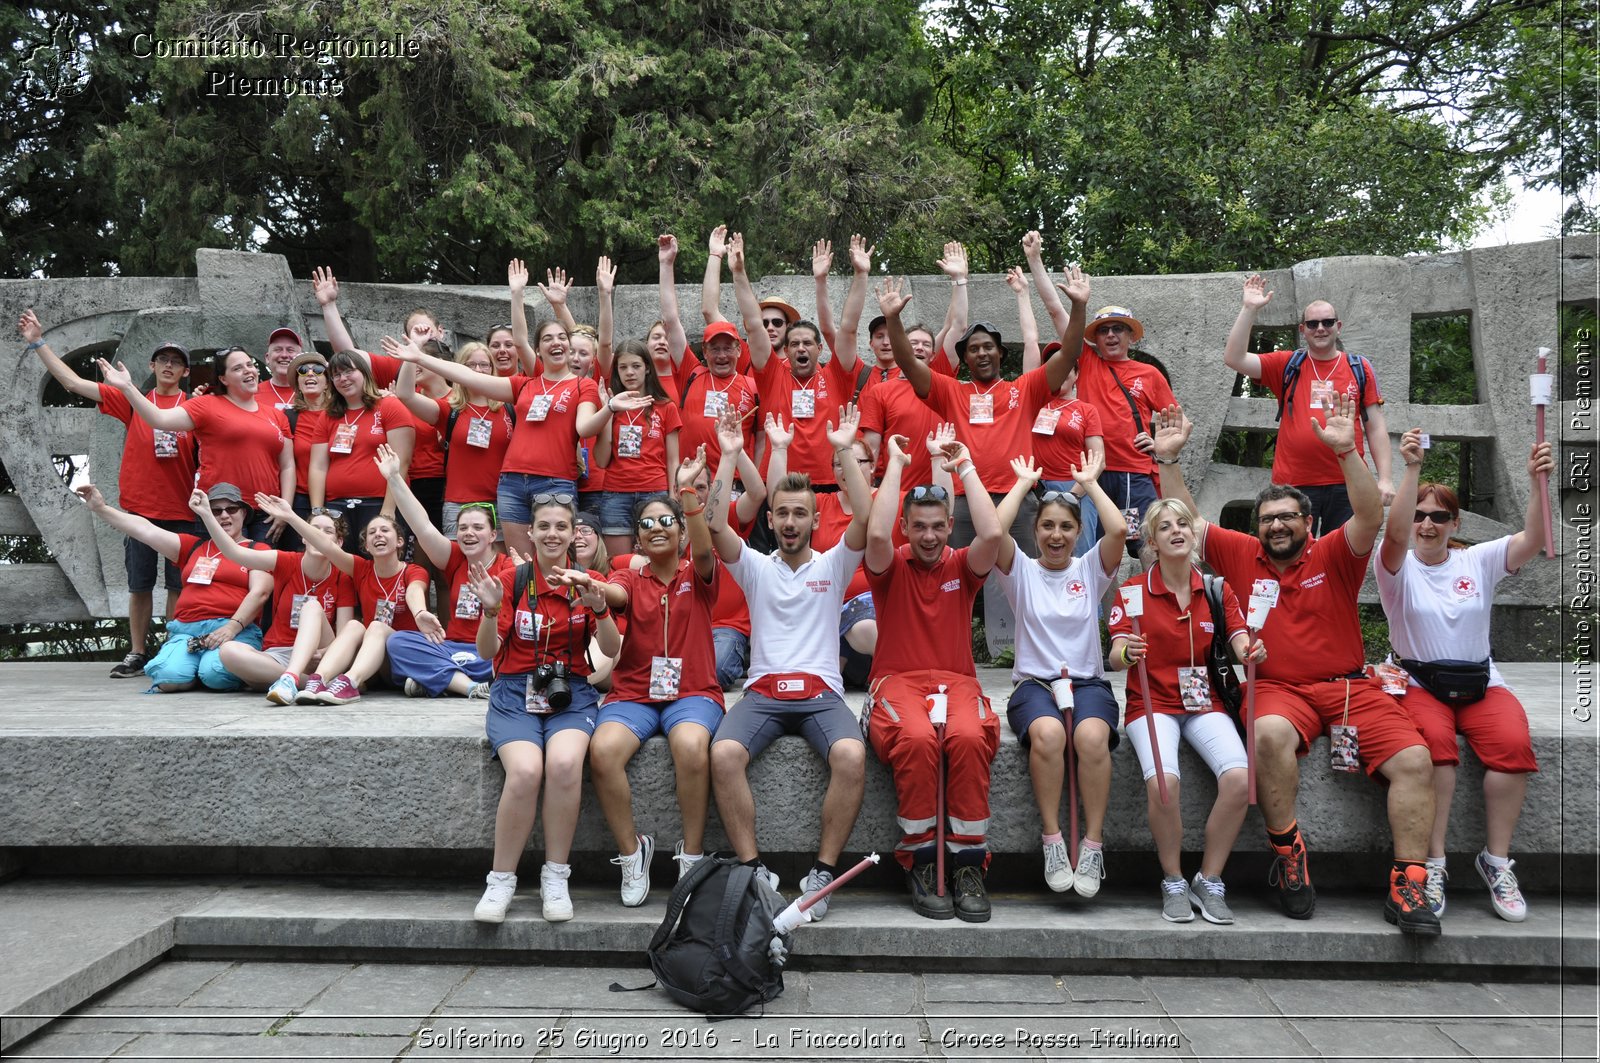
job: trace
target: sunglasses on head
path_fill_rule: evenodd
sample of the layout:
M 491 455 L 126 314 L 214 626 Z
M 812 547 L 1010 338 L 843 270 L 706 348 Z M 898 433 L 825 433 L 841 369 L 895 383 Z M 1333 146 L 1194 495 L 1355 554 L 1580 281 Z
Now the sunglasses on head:
M 324 375 L 327 371 L 327 367 L 321 364 L 309 363 L 300 366 L 297 370 L 297 375 L 302 376 L 319 375 Z
M 1419 509 L 1414 512 L 1413 523 L 1421 523 L 1425 521 L 1430 521 L 1439 526 L 1446 525 L 1456 518 L 1447 511 L 1432 511 Z
M 1308 329 L 1332 329 L 1339 323 L 1339 319 L 1335 317 L 1334 318 L 1308 319 L 1302 322 L 1303 326 Z
M 504 323 L 491 326 L 486 336 L 491 336 L 497 332 L 504 331 L 514 331 L 512 323 Z
M 1053 490 L 1047 490 L 1040 497 L 1040 505 L 1055 503 L 1065 504 L 1075 509 L 1079 508 L 1080 500 L 1071 491 Z
M 495 503 L 481 502 L 463 504 L 457 514 L 458 518 L 463 514 L 473 511 L 480 511 L 486 513 L 490 521 L 491 527 L 497 526 L 497 511 Z
M 659 526 L 663 529 L 671 529 L 679 524 L 679 519 L 671 513 L 655 517 L 648 516 L 639 518 L 636 524 L 639 529 L 649 531 Z
M 571 508 L 574 502 L 574 495 L 562 492 L 560 493 L 543 493 L 535 495 L 532 500 L 535 506 L 557 505 Z
M 911 502 L 922 502 L 926 501 L 943 502 L 949 500 L 949 492 L 941 485 L 920 485 L 912 489 L 907 496 Z

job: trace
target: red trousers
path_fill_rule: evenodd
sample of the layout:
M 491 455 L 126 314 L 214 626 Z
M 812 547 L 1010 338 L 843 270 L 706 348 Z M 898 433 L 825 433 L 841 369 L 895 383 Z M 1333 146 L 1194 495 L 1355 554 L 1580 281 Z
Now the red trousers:
M 975 678 L 935 669 L 884 676 L 873 685 L 869 702 L 868 733 L 875 755 L 891 768 L 897 795 L 898 815 L 902 836 L 895 855 L 902 867 L 911 868 L 915 851 L 932 846 L 936 838 L 939 741 L 929 717 L 928 695 L 944 687 L 948 702 L 942 753 L 947 767 L 945 793 L 947 850 L 984 849 L 989 819 L 990 766 L 999 746 L 999 721 Z

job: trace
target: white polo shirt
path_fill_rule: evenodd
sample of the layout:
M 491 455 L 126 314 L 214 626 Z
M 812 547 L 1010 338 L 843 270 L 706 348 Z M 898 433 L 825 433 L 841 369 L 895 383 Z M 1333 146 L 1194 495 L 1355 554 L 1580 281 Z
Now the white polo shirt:
M 803 564 L 794 570 L 776 554 L 763 554 L 745 545 L 736 562 L 725 562 L 727 570 L 744 592 L 751 619 L 751 653 L 746 688 L 767 674 L 803 672 L 815 675 L 842 697 L 845 692 L 839 666 L 839 618 L 844 594 L 865 552 L 849 548 L 841 541 L 829 550 L 814 554 Z
M 1103 678 L 1103 656 L 1099 635 L 1098 604 L 1113 579 L 1105 573 L 1098 548 L 1074 559 L 1065 570 L 1050 570 L 1017 548 L 1009 575 L 996 566 L 990 578 L 998 580 L 1016 618 L 1014 683 L 1029 678 L 1052 679 L 1058 677 L 1063 664 L 1074 678 Z
M 1398 657 L 1427 662 L 1446 659 L 1480 661 L 1490 657 L 1490 616 L 1494 588 L 1505 576 L 1510 536 L 1460 549 L 1451 549 L 1446 560 L 1437 565 L 1424 564 L 1408 549 L 1398 572 L 1391 574 L 1384 567 L 1376 549 L 1373 564 L 1381 602 L 1390 624 L 1390 641 Z M 1505 686 L 1503 678 L 1490 660 L 1490 686 Z

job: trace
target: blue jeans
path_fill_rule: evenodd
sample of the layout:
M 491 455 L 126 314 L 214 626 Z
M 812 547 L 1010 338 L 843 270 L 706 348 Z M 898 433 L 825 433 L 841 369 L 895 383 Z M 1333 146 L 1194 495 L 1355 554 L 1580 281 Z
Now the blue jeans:
M 169 621 L 166 626 L 167 638 L 157 654 L 145 666 L 144 671 L 154 684 L 183 686 L 198 681 L 207 688 L 219 691 L 243 690 L 245 683 L 222 666 L 219 649 L 189 652 L 188 639 L 208 635 L 229 621 L 228 617 L 218 619 L 190 622 Z M 234 640 L 258 650 L 262 647 L 263 632 L 258 625 L 252 624 L 241 630 Z
M 716 672 L 719 685 L 725 690 L 735 689 L 745 675 L 749 658 L 749 637 L 742 632 L 730 627 L 713 627 L 712 632 L 716 661 Z

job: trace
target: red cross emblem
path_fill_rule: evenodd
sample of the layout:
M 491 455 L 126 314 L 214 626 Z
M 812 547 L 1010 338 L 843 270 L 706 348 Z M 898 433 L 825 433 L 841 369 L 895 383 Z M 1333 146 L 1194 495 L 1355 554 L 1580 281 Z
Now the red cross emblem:
M 1073 580 L 1068 585 L 1068 592 L 1076 596 L 1085 592 L 1085 586 L 1080 580 Z
M 1473 593 L 1475 588 L 1474 581 L 1467 577 L 1461 577 L 1455 583 L 1455 589 L 1459 595 L 1465 596 Z

